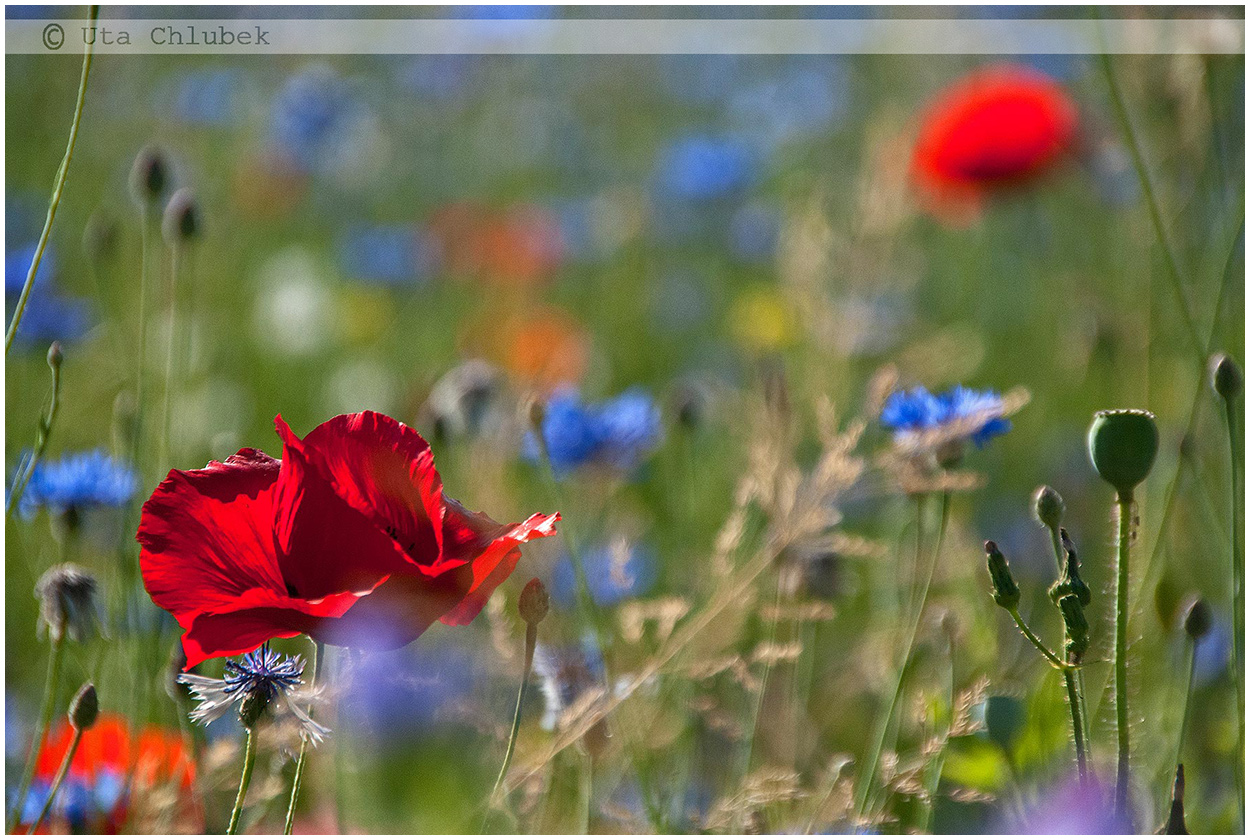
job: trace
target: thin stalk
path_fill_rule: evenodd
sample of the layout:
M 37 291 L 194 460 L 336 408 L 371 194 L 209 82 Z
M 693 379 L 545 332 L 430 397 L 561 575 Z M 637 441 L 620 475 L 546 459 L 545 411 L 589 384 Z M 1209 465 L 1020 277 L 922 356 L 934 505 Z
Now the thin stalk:
M 1178 738 L 1175 765 L 1182 764 L 1183 747 L 1188 726 L 1189 708 L 1192 697 L 1195 672 L 1195 641 L 1187 635 L 1186 640 L 1186 664 L 1187 678 L 1185 698 L 1182 708 L 1182 718 Z
M 764 662 L 758 690 L 749 727 L 746 731 L 746 738 L 741 775 L 745 779 L 749 775 L 754 752 L 757 731 L 762 713 L 771 673 L 771 659 Z M 782 594 L 782 582 L 779 573 L 773 601 L 773 610 L 768 625 L 767 644 L 770 649 L 776 644 L 780 615 L 780 609 Z
M 306 763 L 308 743 L 309 738 L 305 735 L 301 739 L 301 744 L 296 766 L 284 827 L 284 835 L 292 835 L 294 817 L 300 791 L 302 778 Z M 324 660 L 324 642 L 315 642 L 312 655 L 313 673 L 310 688 L 315 688 L 320 679 L 321 670 Z M 310 718 L 313 713 L 311 707 L 308 712 Z
M 1089 719 L 1086 705 L 1083 670 L 1078 669 L 1067 669 L 1065 673 L 1065 685 L 1071 710 L 1078 763 L 1078 773 L 1082 784 L 1087 780 L 1088 763 L 1092 758 L 1092 745 L 1085 730 L 1088 726 Z M 1065 556 L 1058 527 L 1048 527 L 1059 576 L 1062 578 L 1064 573 Z M 1064 641 L 1065 647 L 1068 640 L 1066 627 Z
M 27 834 L 33 835 L 48 814 L 69 770 L 72 761 L 81 742 L 83 731 L 75 726 L 73 738 L 68 750 L 55 776 L 46 800 L 38 816 L 28 829 Z
M 1245 730 L 1245 619 L 1243 523 L 1244 472 L 1244 457 L 1243 444 L 1237 420 L 1236 404 L 1234 398 L 1224 398 L 1224 403 L 1229 439 L 1232 516 L 1232 588 L 1234 625 L 1233 672 L 1238 708 L 1238 734 L 1237 751 L 1234 757 L 1234 769 L 1238 794 L 1239 814 L 1244 824 L 1245 799 L 1244 780 Z
M 85 47 L 83 63 L 76 103 L 65 153 L 57 173 L 44 225 L 12 318 L 6 331 L 5 346 L 6 357 L 13 342 L 29 298 L 62 196 L 73 155 L 84 109 L 86 92 L 93 59 L 94 45 L 94 40 Z M 88 12 L 88 25 L 93 26 L 98 16 L 99 5 L 90 5 Z
M 61 667 L 65 645 L 63 635 L 59 638 L 53 637 L 45 683 L 43 702 L 36 734 L 30 745 L 24 770 L 18 789 L 14 809 L 10 816 L 6 833 L 14 833 L 21 816 L 35 770 L 36 760 L 44 746 L 54 711 Z
M 1082 719 L 1076 679 L 1077 675 L 1072 668 L 1065 668 L 1063 672 L 1065 687 L 1071 714 L 1078 769 L 1078 777 L 1083 786 L 1087 780 L 1088 772 L 1084 729 Z
M 529 683 L 537 637 L 537 624 L 527 623 L 523 672 L 517 696 L 509 738 L 504 758 L 489 800 L 490 806 L 495 807 L 500 800 L 500 796 L 514 753 L 519 731 L 524 697 Z M 486 819 L 484 819 L 482 828 L 484 833 L 489 819 L 489 810 Z
M 882 751 L 890 729 L 890 725 L 902 695 L 907 667 L 911 657 L 941 549 L 947 522 L 949 517 L 950 493 L 946 491 L 943 495 L 939 528 L 934 550 L 919 589 L 918 605 L 911 619 L 903 654 L 897 673 L 895 684 L 887 710 L 880 724 L 861 777 L 861 785 L 856 801 L 856 813 L 864 815 Z M 917 521 L 917 529 L 923 528 L 922 521 Z M 918 505 L 918 516 L 924 508 Z
M 174 386 L 174 372 L 179 320 L 178 316 L 177 293 L 183 246 L 175 243 L 170 250 L 170 277 L 168 286 L 169 304 L 169 331 L 166 357 L 162 425 L 157 465 L 158 474 L 169 465 L 171 426 L 171 409 Z
M 150 243 L 153 225 L 153 214 L 146 204 L 141 212 L 141 260 L 138 307 L 138 340 L 135 397 L 135 413 L 131 444 L 131 462 L 142 474 L 143 470 L 138 458 L 140 441 L 142 437 L 142 424 L 146 353 L 148 279 L 151 247 Z
M 1017 609 L 1013 607 L 1007 610 L 1021 632 L 1025 637 L 1043 656 L 1053 667 L 1065 672 L 1069 667 L 1029 628 Z
M 247 730 L 244 760 L 238 791 L 226 834 L 233 835 L 237 834 L 244 802 L 250 782 L 255 762 L 257 745 L 253 727 Z
M 1131 522 L 1133 501 L 1131 496 L 1117 494 L 1118 529 L 1117 536 L 1117 580 L 1116 603 L 1115 652 L 1114 662 L 1117 739 L 1117 772 L 1115 794 L 1115 811 L 1118 816 L 1126 819 L 1128 814 L 1129 752 L 1129 727 L 1127 680 L 1127 645 L 1129 569 Z
M 59 408 L 59 396 L 61 383 L 60 364 L 49 364 L 52 372 L 52 392 L 47 412 L 41 420 L 37 430 L 35 445 L 29 457 L 23 462 L 13 483 L 6 506 L 6 516 L 10 515 L 23 494 L 37 463 L 46 450 L 50 436 Z

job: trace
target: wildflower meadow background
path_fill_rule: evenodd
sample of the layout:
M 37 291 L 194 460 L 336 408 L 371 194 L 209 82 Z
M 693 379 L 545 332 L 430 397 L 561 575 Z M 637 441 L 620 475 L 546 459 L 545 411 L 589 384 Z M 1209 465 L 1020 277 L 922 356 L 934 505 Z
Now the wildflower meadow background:
M 6 360 L 5 791 L 10 830 L 350 832 L 1149 832 L 1178 822 L 1177 763 L 1184 764 L 1183 818 L 1195 834 L 1244 830 L 1244 633 L 1241 363 L 1244 359 L 1244 55 L 94 56 L 78 121 L 81 55 L 6 55 L 6 325 L 40 256 Z M 1096 9 L 690 8 L 676 16 L 1086 17 Z M 516 6 L 333 11 L 318 16 L 443 16 L 528 26 L 547 16 L 648 17 L 653 10 Z M 261 492 L 175 476 L 248 448 L 264 452 L 223 467 L 278 481 L 275 531 L 243 502 Z M 286 518 L 287 492 L 307 502 L 318 474 L 334 489 L 322 515 Z M 45 248 L 39 244 L 72 122 L 75 150 Z M 239 576 L 256 539 L 281 555 L 263 582 Z M 386 550 L 388 579 L 340 575 Z M 206 16 L 269 18 L 269 10 L 228 6 Z M 433 571 L 466 563 L 450 595 Z M 337 579 L 312 593 L 310 567 Z M 420 500 L 383 511 L 377 496 Z M 280 554 L 292 528 L 306 548 Z M 237 612 L 248 597 L 270 612 Z

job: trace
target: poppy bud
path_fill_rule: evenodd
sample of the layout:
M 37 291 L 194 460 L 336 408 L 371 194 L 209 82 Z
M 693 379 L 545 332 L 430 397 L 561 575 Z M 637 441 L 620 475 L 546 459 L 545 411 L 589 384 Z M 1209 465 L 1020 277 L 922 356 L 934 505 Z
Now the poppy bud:
M 545 405 L 542 399 L 536 397 L 531 399 L 527 407 L 527 414 L 530 424 L 536 429 L 541 430 L 545 417 Z
M 986 541 L 984 547 L 987 554 L 987 565 L 991 579 L 993 598 L 998 605 L 1009 610 L 1015 609 L 1020 600 L 1020 591 L 1009 569 L 1008 561 L 993 541 Z
M 1034 493 L 1034 515 L 1040 523 L 1053 530 L 1060 527 L 1065 511 L 1065 506 L 1062 498 L 1056 490 L 1048 485 L 1041 485 Z
M 1069 594 L 1060 599 L 1059 606 L 1068 639 L 1066 646 L 1069 662 L 1078 663 L 1083 655 L 1087 651 L 1089 643 L 1089 628 L 1079 597 Z
M 1149 474 L 1158 450 L 1159 437 L 1154 415 L 1147 411 L 1134 408 L 1096 412 L 1088 434 L 1088 446 L 1091 462 L 1101 477 L 1113 487 L 1121 499 L 1131 499 L 1135 487 Z
M 168 179 L 168 167 L 163 151 L 153 146 L 148 146 L 141 150 L 136 157 L 130 176 L 130 188 L 133 199 L 142 209 L 149 210 L 153 209 L 164 192 Z
M 1195 643 L 1210 632 L 1213 622 L 1212 611 L 1207 601 L 1200 597 L 1196 597 L 1186 611 L 1183 624 L 1185 632 Z
M 64 355 L 62 346 L 59 341 L 53 341 L 49 347 L 47 355 L 47 361 L 49 366 L 54 372 L 58 371 L 63 361 Z
M 537 625 L 545 618 L 549 610 L 549 592 L 539 578 L 532 578 L 524 587 L 519 597 L 518 608 L 520 615 L 527 625 Z
M 189 189 L 183 188 L 176 191 L 166 206 L 162 223 L 162 231 L 167 244 L 172 248 L 198 238 L 200 231 L 200 222 L 198 205 Z
M 67 634 L 77 642 L 88 637 L 95 628 L 96 616 L 95 596 L 97 585 L 96 579 L 88 572 L 72 564 L 62 564 L 51 568 L 41 576 L 35 587 L 35 595 L 41 602 L 39 626 L 41 630 L 46 629 L 53 642 L 59 642 Z
M 1210 367 L 1212 386 L 1216 393 L 1225 401 L 1234 399 L 1242 394 L 1244 387 L 1244 377 L 1240 366 L 1227 353 L 1217 353 L 1210 361 Z
M 1048 593 L 1053 602 L 1057 604 L 1067 595 L 1076 595 L 1082 607 L 1088 605 L 1092 600 L 1092 594 L 1087 584 L 1079 576 L 1079 563 L 1074 544 L 1070 539 L 1066 530 L 1061 528 L 1060 533 L 1061 543 L 1066 555 L 1064 571 L 1062 577 L 1050 589 Z
M 69 720 L 73 728 L 81 732 L 86 730 L 93 726 L 98 716 L 99 708 L 97 692 L 93 684 L 89 682 L 82 686 L 71 702 L 68 714 Z

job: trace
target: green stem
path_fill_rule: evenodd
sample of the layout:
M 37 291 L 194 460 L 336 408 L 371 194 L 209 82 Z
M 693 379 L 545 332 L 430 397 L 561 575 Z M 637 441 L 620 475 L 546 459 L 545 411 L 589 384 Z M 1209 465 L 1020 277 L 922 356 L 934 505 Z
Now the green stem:
M 523 674 L 517 696 L 509 738 L 504 758 L 498 775 L 490 796 L 489 803 L 492 809 L 499 801 L 500 793 L 504 786 L 505 779 L 513 757 L 519 732 L 524 697 L 529 683 L 537 637 L 537 625 L 527 623 Z M 489 810 L 482 827 L 484 834 L 489 818 Z
M 44 225 L 11 321 L 6 332 L 5 345 L 6 356 L 13 342 L 29 298 L 62 196 L 80 127 L 94 50 L 94 42 L 86 45 L 75 109 L 65 154 L 58 170 Z M 88 15 L 88 25 L 94 25 L 99 13 L 99 5 L 90 5 Z
M 1131 496 L 1122 493 L 1117 496 L 1118 529 L 1117 538 L 1117 572 L 1115 650 L 1114 662 L 1117 739 L 1117 770 L 1115 794 L 1115 813 L 1124 820 L 1128 818 L 1129 748 L 1129 726 L 1127 676 L 1127 647 L 1130 539 L 1133 500 Z
M 37 758 L 45 743 L 55 706 L 61 666 L 64 650 L 63 636 L 53 638 L 45 684 L 43 701 L 36 734 L 30 745 L 24 770 L 18 789 L 14 809 L 9 818 L 7 833 L 14 833 L 20 819 L 33 777 Z
M 949 513 L 950 493 L 946 492 L 943 496 L 939 529 L 933 553 L 919 589 L 918 605 L 911 618 L 903 655 L 897 671 L 895 685 L 886 712 L 879 725 L 872 748 L 861 775 L 860 788 L 856 801 L 856 812 L 864 817 L 873 782 L 892 720 L 902 695 L 907 667 L 911 657 L 941 549 Z M 918 504 L 918 517 L 923 511 L 923 506 Z M 917 528 L 923 528 L 922 520 L 918 519 Z
M 1175 765 L 1182 764 L 1183 747 L 1188 726 L 1189 708 L 1192 696 L 1195 672 L 1195 641 L 1186 635 L 1187 664 L 1186 668 L 1187 674 L 1187 680 L 1185 698 L 1182 710 L 1182 716 L 1178 739 Z
M 244 760 L 238 791 L 226 834 L 233 835 L 237 834 L 244 802 L 250 782 L 256 758 L 256 738 L 253 728 L 248 728 L 247 733 Z
M 294 817 L 301 787 L 301 782 L 306 763 L 308 743 L 309 738 L 305 735 L 301 739 L 301 744 L 292 785 L 283 833 L 287 835 L 292 834 Z M 324 661 L 324 642 L 315 642 L 312 655 L 313 675 L 309 688 L 315 688 L 319 681 L 322 665 Z M 309 713 L 310 718 L 313 714 L 311 707 Z
M 50 436 L 59 408 L 59 396 L 61 381 L 59 364 L 50 365 L 52 373 L 52 393 L 47 413 L 41 420 L 37 431 L 35 445 L 29 458 L 22 464 L 12 486 L 6 506 L 6 516 L 11 514 L 21 497 L 37 463 L 46 450 Z
M 139 463 L 139 448 L 142 435 L 142 424 L 146 353 L 147 309 L 150 240 L 153 224 L 151 212 L 146 204 L 141 212 L 141 260 L 138 305 L 138 339 L 135 396 L 135 413 L 131 430 L 131 462 L 140 473 L 144 475 L 143 465 Z
M 1065 686 L 1071 714 L 1078 769 L 1079 780 L 1083 784 L 1087 781 L 1088 773 L 1084 728 L 1080 708 L 1080 702 L 1077 689 L 1076 674 L 1071 668 L 1065 668 L 1063 672 Z
M 27 835 L 33 835 L 39 826 L 48 814 L 69 770 L 72 761 L 80 744 L 83 732 L 75 727 L 73 736 L 69 749 L 57 771 L 45 802 L 38 816 L 27 831 Z
M 163 398 L 163 406 L 162 429 L 158 453 L 157 470 L 158 474 L 169 466 L 171 426 L 171 410 L 174 385 L 174 373 L 175 351 L 178 333 L 178 317 L 177 294 L 182 247 L 179 243 L 171 246 L 170 261 L 170 280 L 168 285 L 169 305 L 169 327 L 165 371 L 165 384 Z
M 1069 667 L 1031 630 L 1021 616 L 1017 608 L 1008 608 L 1009 613 L 1021 632 L 1026 638 L 1044 657 L 1054 667 L 1065 672 Z
M 1229 439 L 1232 516 L 1232 590 L 1234 627 L 1233 672 L 1238 708 L 1238 732 L 1237 751 L 1234 757 L 1234 767 L 1239 807 L 1239 815 L 1244 825 L 1245 798 L 1244 781 L 1245 727 L 1245 618 L 1243 521 L 1244 475 L 1243 471 L 1244 459 L 1243 446 L 1237 419 L 1237 407 L 1234 399 L 1226 398 L 1224 403 Z

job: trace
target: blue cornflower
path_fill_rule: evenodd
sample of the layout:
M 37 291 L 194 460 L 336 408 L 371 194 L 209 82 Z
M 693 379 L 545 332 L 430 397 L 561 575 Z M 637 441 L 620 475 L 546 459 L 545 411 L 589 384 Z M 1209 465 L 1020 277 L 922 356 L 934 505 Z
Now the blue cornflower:
M 242 115 L 239 101 L 244 79 L 240 71 L 230 68 L 212 68 L 192 71 L 184 74 L 176 80 L 172 106 L 172 111 L 180 121 L 192 125 L 215 126 L 228 126 L 237 123 Z
M 177 681 L 188 686 L 200 704 L 189 714 L 191 719 L 206 725 L 219 718 L 235 703 L 240 704 L 240 714 L 249 728 L 274 701 L 281 699 L 288 710 L 296 717 L 303 732 L 317 745 L 330 730 L 312 720 L 300 704 L 310 699 L 299 689 L 303 684 L 304 661 L 300 656 L 286 657 L 272 650 L 266 644 L 236 660 L 226 660 L 223 679 L 216 679 L 191 673 L 180 674 Z
M 433 238 L 423 231 L 408 225 L 358 227 L 348 231 L 339 241 L 339 264 L 344 274 L 354 279 L 386 286 L 410 286 L 424 283 L 435 270 L 438 256 L 438 248 Z
M 270 117 L 269 131 L 273 142 L 298 167 L 304 170 L 314 170 L 331 159 L 347 139 L 353 124 L 362 112 L 346 81 L 327 66 L 318 64 L 305 68 L 288 79 L 274 100 Z
M 612 606 L 630 598 L 646 594 L 656 583 L 658 575 L 655 554 L 645 546 L 612 543 L 590 547 L 581 555 L 591 597 L 595 604 L 602 607 Z M 560 606 L 569 608 L 575 605 L 577 589 L 575 569 L 571 557 L 565 555 L 556 563 L 551 580 L 551 594 Z
M 415 736 L 458 725 L 465 710 L 482 691 L 488 676 L 478 652 L 465 642 L 452 640 L 429 644 L 411 645 L 401 650 L 366 654 L 356 661 L 344 693 L 351 719 L 378 738 L 378 743 L 383 746 L 408 742 Z
M 661 421 L 659 409 L 650 395 L 641 389 L 632 388 L 612 399 L 596 404 L 584 403 L 575 389 L 565 387 L 556 391 L 545 405 L 542 423 L 542 432 L 553 470 L 558 475 L 562 475 L 586 463 L 593 462 L 605 463 L 625 471 L 633 469 L 657 446 L 661 436 Z M 533 434 L 528 433 L 523 446 L 523 454 L 531 461 L 539 461 L 542 455 Z
M 689 201 L 710 200 L 727 197 L 741 191 L 750 185 L 756 174 L 756 157 L 745 143 L 730 137 L 694 134 L 678 138 L 667 146 L 661 153 L 657 165 L 657 182 L 662 193 L 675 199 Z
M 946 433 L 955 440 L 968 439 L 981 448 L 992 438 L 1008 431 L 1012 426 L 1005 416 L 1006 405 L 1001 395 L 991 390 L 979 391 L 958 385 L 942 394 L 934 395 L 922 386 L 892 394 L 886 401 L 881 414 L 882 424 L 894 431 L 896 439 L 911 435 L 929 432 Z
M 73 341 L 85 335 L 89 326 L 89 309 L 84 301 L 62 295 L 55 287 L 53 281 L 56 271 L 56 257 L 49 246 L 44 252 L 33 284 L 16 338 L 25 345 L 42 344 L 56 340 Z M 11 319 L 38 245 L 33 242 L 6 253 L 5 299 L 6 305 L 6 320 Z
M 133 498 L 139 487 L 139 476 L 129 465 L 114 459 L 101 449 L 67 455 L 56 461 L 40 461 L 34 468 L 19 504 L 20 513 L 27 518 L 32 517 L 40 506 L 59 514 L 72 509 L 92 507 L 120 507 Z

